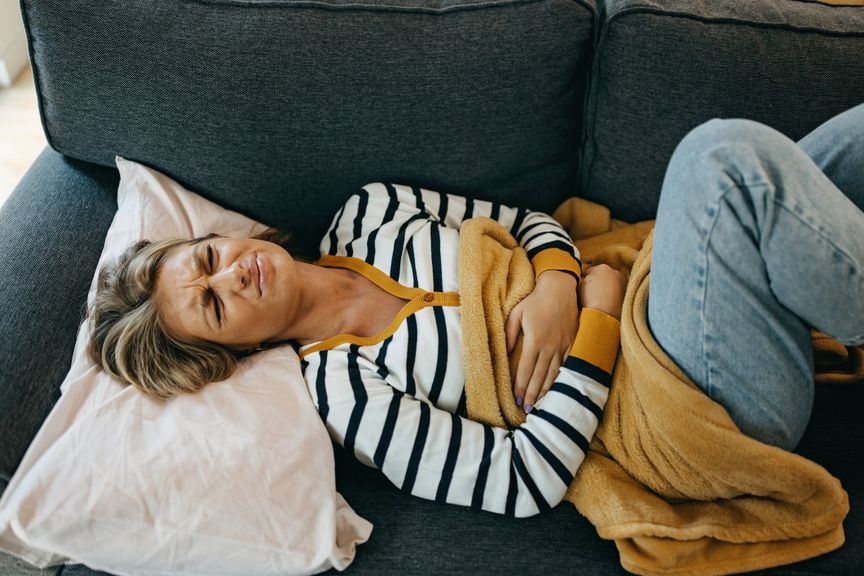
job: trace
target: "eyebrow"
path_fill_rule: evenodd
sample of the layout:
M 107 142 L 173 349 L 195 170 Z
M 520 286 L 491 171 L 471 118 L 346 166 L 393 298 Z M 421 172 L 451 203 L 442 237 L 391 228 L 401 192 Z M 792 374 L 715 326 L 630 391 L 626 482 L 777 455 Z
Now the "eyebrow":
M 205 288 L 204 290 L 198 290 L 198 294 L 196 298 L 196 302 L 204 318 L 205 323 L 212 331 L 216 331 L 215 326 L 211 320 L 210 308 L 207 304 L 207 292 Z M 203 238 L 193 245 L 192 269 L 197 275 L 201 275 L 203 272 L 201 265 L 202 258 L 201 249 L 203 242 Z
M 202 256 L 200 252 L 202 245 L 201 243 L 197 243 L 193 245 L 193 251 L 192 267 L 193 271 L 200 275 L 203 271 L 201 266 Z

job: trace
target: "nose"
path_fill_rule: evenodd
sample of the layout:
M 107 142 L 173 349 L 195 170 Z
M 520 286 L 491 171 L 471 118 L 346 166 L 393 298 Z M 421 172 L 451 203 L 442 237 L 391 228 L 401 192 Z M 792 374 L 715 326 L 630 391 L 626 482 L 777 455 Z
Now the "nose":
M 234 263 L 217 271 L 209 277 L 209 287 L 218 291 L 226 291 L 239 292 L 243 290 L 248 286 L 250 281 L 249 272 L 240 261 L 235 261 Z

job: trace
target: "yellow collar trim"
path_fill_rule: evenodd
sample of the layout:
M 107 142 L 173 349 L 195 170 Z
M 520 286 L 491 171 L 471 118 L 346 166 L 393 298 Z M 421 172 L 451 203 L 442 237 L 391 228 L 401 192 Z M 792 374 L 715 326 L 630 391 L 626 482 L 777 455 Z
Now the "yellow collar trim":
M 431 306 L 460 306 L 460 300 L 458 292 L 430 292 L 422 289 L 404 286 L 380 270 L 362 260 L 352 257 L 324 255 L 315 263 L 322 266 L 348 269 L 358 273 L 389 293 L 408 301 L 400 310 L 389 325 L 380 332 L 372 336 L 364 337 L 346 333 L 330 337 L 298 353 L 301 359 L 313 353 L 331 349 L 345 343 L 367 346 L 379 343 L 393 334 L 407 317 L 424 308 Z

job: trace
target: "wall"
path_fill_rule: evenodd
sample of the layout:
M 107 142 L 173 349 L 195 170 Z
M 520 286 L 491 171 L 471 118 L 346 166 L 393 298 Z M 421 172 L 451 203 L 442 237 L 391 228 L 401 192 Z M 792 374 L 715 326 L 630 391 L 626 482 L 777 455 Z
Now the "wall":
M 15 78 L 27 64 L 28 58 L 25 35 L 18 2 L 10 0 L 0 0 L 0 86 L 7 87 L 11 85 Z

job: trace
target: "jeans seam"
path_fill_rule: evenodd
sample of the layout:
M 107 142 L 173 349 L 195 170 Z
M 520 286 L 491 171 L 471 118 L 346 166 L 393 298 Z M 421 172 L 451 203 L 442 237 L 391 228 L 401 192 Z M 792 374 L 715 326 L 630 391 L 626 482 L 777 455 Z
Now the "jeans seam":
M 857 277 L 861 275 L 857 273 L 862 268 L 862 263 L 856 262 L 856 260 L 841 247 L 839 246 L 827 235 L 818 227 L 813 226 L 810 222 L 800 217 L 800 215 L 775 198 L 772 200 L 776 207 L 781 208 L 794 218 L 813 232 L 827 243 L 846 259 L 855 272 Z
M 706 332 L 707 321 L 706 316 L 707 291 L 708 285 L 708 247 L 711 241 L 712 234 L 720 215 L 720 205 L 731 190 L 742 190 L 745 186 L 748 190 L 757 187 L 766 187 L 770 185 L 765 182 L 746 183 L 734 181 L 720 190 L 719 194 L 711 202 L 706 205 L 705 213 L 710 221 L 704 227 L 704 242 L 701 248 L 702 269 L 703 273 L 700 281 L 701 287 L 700 302 L 701 345 L 705 368 L 705 389 L 710 398 L 714 399 L 714 393 L 711 364 L 713 360 L 713 356 L 708 345 L 709 337 Z
M 855 277 L 858 278 L 860 283 L 862 264 L 856 261 L 856 259 L 836 243 L 818 227 L 812 224 L 797 213 L 781 202 L 776 197 L 771 200 L 775 206 L 782 209 L 800 223 L 812 231 L 817 236 L 828 244 L 834 250 L 836 254 L 840 255 L 852 269 Z M 851 340 L 858 342 L 864 340 L 864 332 L 852 336 Z
M 711 371 L 711 355 L 707 343 L 708 337 L 706 331 L 707 322 L 706 317 L 708 262 L 708 250 L 714 228 L 719 217 L 719 204 L 725 196 L 736 184 L 732 184 L 721 192 L 714 200 L 706 205 L 703 215 L 707 217 L 702 227 L 703 240 L 700 249 L 700 268 L 701 276 L 698 280 L 699 292 L 698 291 L 700 318 L 700 340 L 701 352 L 704 363 L 705 373 L 705 390 L 709 397 L 714 398 L 714 394 Z

